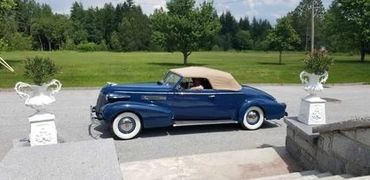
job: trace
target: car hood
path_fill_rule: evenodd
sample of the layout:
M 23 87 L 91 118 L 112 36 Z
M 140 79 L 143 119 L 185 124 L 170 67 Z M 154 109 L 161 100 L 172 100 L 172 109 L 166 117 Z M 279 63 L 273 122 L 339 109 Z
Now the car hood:
M 104 87 L 103 87 L 102 91 L 104 94 L 116 91 L 128 91 L 147 92 L 152 92 L 165 91 L 169 91 L 173 88 L 171 86 L 162 84 L 154 83 L 145 83 L 127 84 L 118 84 L 110 83 L 112 84 L 108 84 Z
M 262 97 L 276 101 L 276 99 L 271 95 L 261 90 L 250 86 L 244 85 L 242 87 L 242 91 L 247 95 L 251 96 L 255 96 Z

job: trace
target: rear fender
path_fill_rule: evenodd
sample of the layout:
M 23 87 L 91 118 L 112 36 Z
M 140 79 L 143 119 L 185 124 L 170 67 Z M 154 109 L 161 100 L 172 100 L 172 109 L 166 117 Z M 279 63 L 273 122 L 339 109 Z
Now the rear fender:
M 132 112 L 136 114 L 141 118 L 143 125 L 144 128 L 165 127 L 170 126 L 173 124 L 172 120 L 173 114 L 171 110 L 165 107 L 158 106 L 153 104 L 139 103 L 141 102 L 125 101 L 124 102 L 120 101 L 122 102 L 117 102 L 108 104 L 104 106 L 102 112 L 103 118 L 107 123 L 111 123 L 117 115 L 118 115 L 123 112 Z
M 273 119 L 279 119 L 284 116 L 285 112 L 285 106 L 275 101 L 263 99 L 255 99 L 250 101 L 246 100 L 239 110 L 238 119 L 239 122 L 242 122 L 246 111 L 249 107 L 255 106 L 259 107 L 263 110 L 265 117 L 266 120 Z

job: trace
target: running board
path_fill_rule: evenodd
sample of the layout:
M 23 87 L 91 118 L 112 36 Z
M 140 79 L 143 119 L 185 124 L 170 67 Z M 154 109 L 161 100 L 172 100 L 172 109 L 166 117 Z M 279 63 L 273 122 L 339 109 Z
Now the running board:
M 177 120 L 179 121 L 174 121 L 174 122 L 173 126 L 176 127 L 183 126 L 187 126 L 202 125 L 206 125 L 223 124 L 237 124 L 238 122 L 234 120 Z

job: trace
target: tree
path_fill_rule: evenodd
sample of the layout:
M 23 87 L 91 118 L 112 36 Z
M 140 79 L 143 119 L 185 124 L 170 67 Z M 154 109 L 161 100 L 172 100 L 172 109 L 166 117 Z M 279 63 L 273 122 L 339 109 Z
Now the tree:
M 151 31 L 149 23 L 149 18 L 142 12 L 141 8 L 132 4 L 129 9 L 128 12 L 125 12 L 125 16 L 123 17 L 121 22 L 118 27 L 118 32 L 121 45 L 124 51 L 129 51 L 146 50 L 150 47 L 149 46 L 151 35 Z
M 167 4 L 168 13 L 162 9 L 155 11 L 152 17 L 152 23 L 154 30 L 162 34 L 164 38 L 161 45 L 169 51 L 178 50 L 183 54 L 183 61 L 186 66 L 188 62 L 188 57 L 193 51 L 198 49 L 201 42 L 207 39 L 212 40 L 219 29 L 219 22 L 215 14 L 215 10 L 211 2 L 203 2 L 199 7 L 195 8 L 195 0 L 170 0 Z
M 223 48 L 224 51 L 226 51 L 232 48 L 235 48 L 235 45 L 236 35 L 239 30 L 238 24 L 236 20 L 229 10 L 225 12 L 227 13 L 223 13 L 220 17 L 220 21 L 221 27 L 219 34 L 218 41 L 218 45 Z
M 334 4 L 338 6 L 338 8 L 340 15 L 349 23 L 353 25 L 352 29 L 352 33 L 354 36 L 360 50 L 361 58 L 361 62 L 365 62 L 365 54 L 370 51 L 370 29 L 369 31 L 370 23 L 370 5 L 369 0 L 358 0 L 354 1 L 350 0 L 338 0 L 338 3 Z
M 353 51 L 353 47 L 357 47 L 356 41 L 358 42 L 356 34 L 352 33 L 356 31 L 355 26 L 352 22 L 350 22 L 341 15 L 339 7 L 337 1 L 333 1 L 325 15 L 324 22 L 323 31 L 325 39 L 324 45 L 331 51 L 347 52 Z
M 260 19 L 258 20 L 254 17 L 253 16 L 252 22 L 250 26 L 250 32 L 253 42 L 253 48 L 257 50 L 260 50 L 263 46 L 263 42 L 264 42 L 269 31 L 272 28 L 268 20 L 264 19 L 265 20 Z
M 121 43 L 120 44 L 118 33 L 115 31 L 114 31 L 111 36 L 110 43 L 111 41 L 111 49 L 114 51 L 120 51 L 122 50 Z
M 248 17 L 243 17 L 245 18 L 240 18 L 239 23 L 239 25 L 238 23 L 240 29 L 245 31 L 249 31 L 250 29 L 250 23 Z
M 279 51 L 279 64 L 282 64 L 282 52 L 285 50 L 291 49 L 294 45 L 300 42 L 299 36 L 298 35 L 291 25 L 288 18 L 285 17 L 279 20 L 278 19 L 278 23 L 274 29 L 270 31 L 267 37 L 267 39 L 271 47 L 272 48 Z
M 312 9 L 312 3 L 314 3 L 315 13 L 315 42 L 316 46 L 321 45 L 322 42 L 324 37 L 322 35 L 322 26 L 324 18 L 325 10 L 324 6 L 323 5 L 322 0 L 301 0 L 301 1 L 297 7 L 291 12 L 289 12 L 287 16 L 290 20 L 291 24 L 294 29 L 298 34 L 300 38 L 301 43 L 297 45 L 296 49 L 301 50 L 306 50 L 306 52 L 309 48 L 309 44 L 311 40 L 311 31 Z
M 15 27 L 14 26 L 15 23 L 14 20 L 10 19 L 9 16 L 11 16 L 11 9 L 16 5 L 14 1 L 12 0 L 1 0 L 0 3 L 0 40 L 7 34 L 13 32 L 14 32 Z M 11 26 L 13 27 L 10 27 Z
M 251 36 L 249 32 L 250 31 L 240 30 L 235 36 L 234 44 L 234 48 L 238 50 L 243 50 L 250 49 L 253 43 L 252 40 Z
M 0 3 L 0 15 L 4 16 L 2 15 L 6 14 L 6 12 L 15 6 L 15 2 L 12 0 L 1 0 Z

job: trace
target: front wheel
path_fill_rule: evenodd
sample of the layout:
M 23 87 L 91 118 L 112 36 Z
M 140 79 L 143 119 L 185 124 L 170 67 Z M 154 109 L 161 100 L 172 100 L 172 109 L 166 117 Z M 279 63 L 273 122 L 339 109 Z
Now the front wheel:
M 244 115 L 243 121 L 242 121 L 241 125 L 243 129 L 244 129 L 254 130 L 259 128 L 262 126 L 265 116 L 264 118 L 264 113 L 262 109 L 256 106 L 251 106 L 253 107 L 248 108 Z
M 112 131 L 114 135 L 120 139 L 127 140 L 127 139 L 131 139 L 137 136 L 140 132 L 142 127 L 140 119 L 137 115 L 131 112 L 125 112 L 120 114 L 113 120 L 112 127 Z

